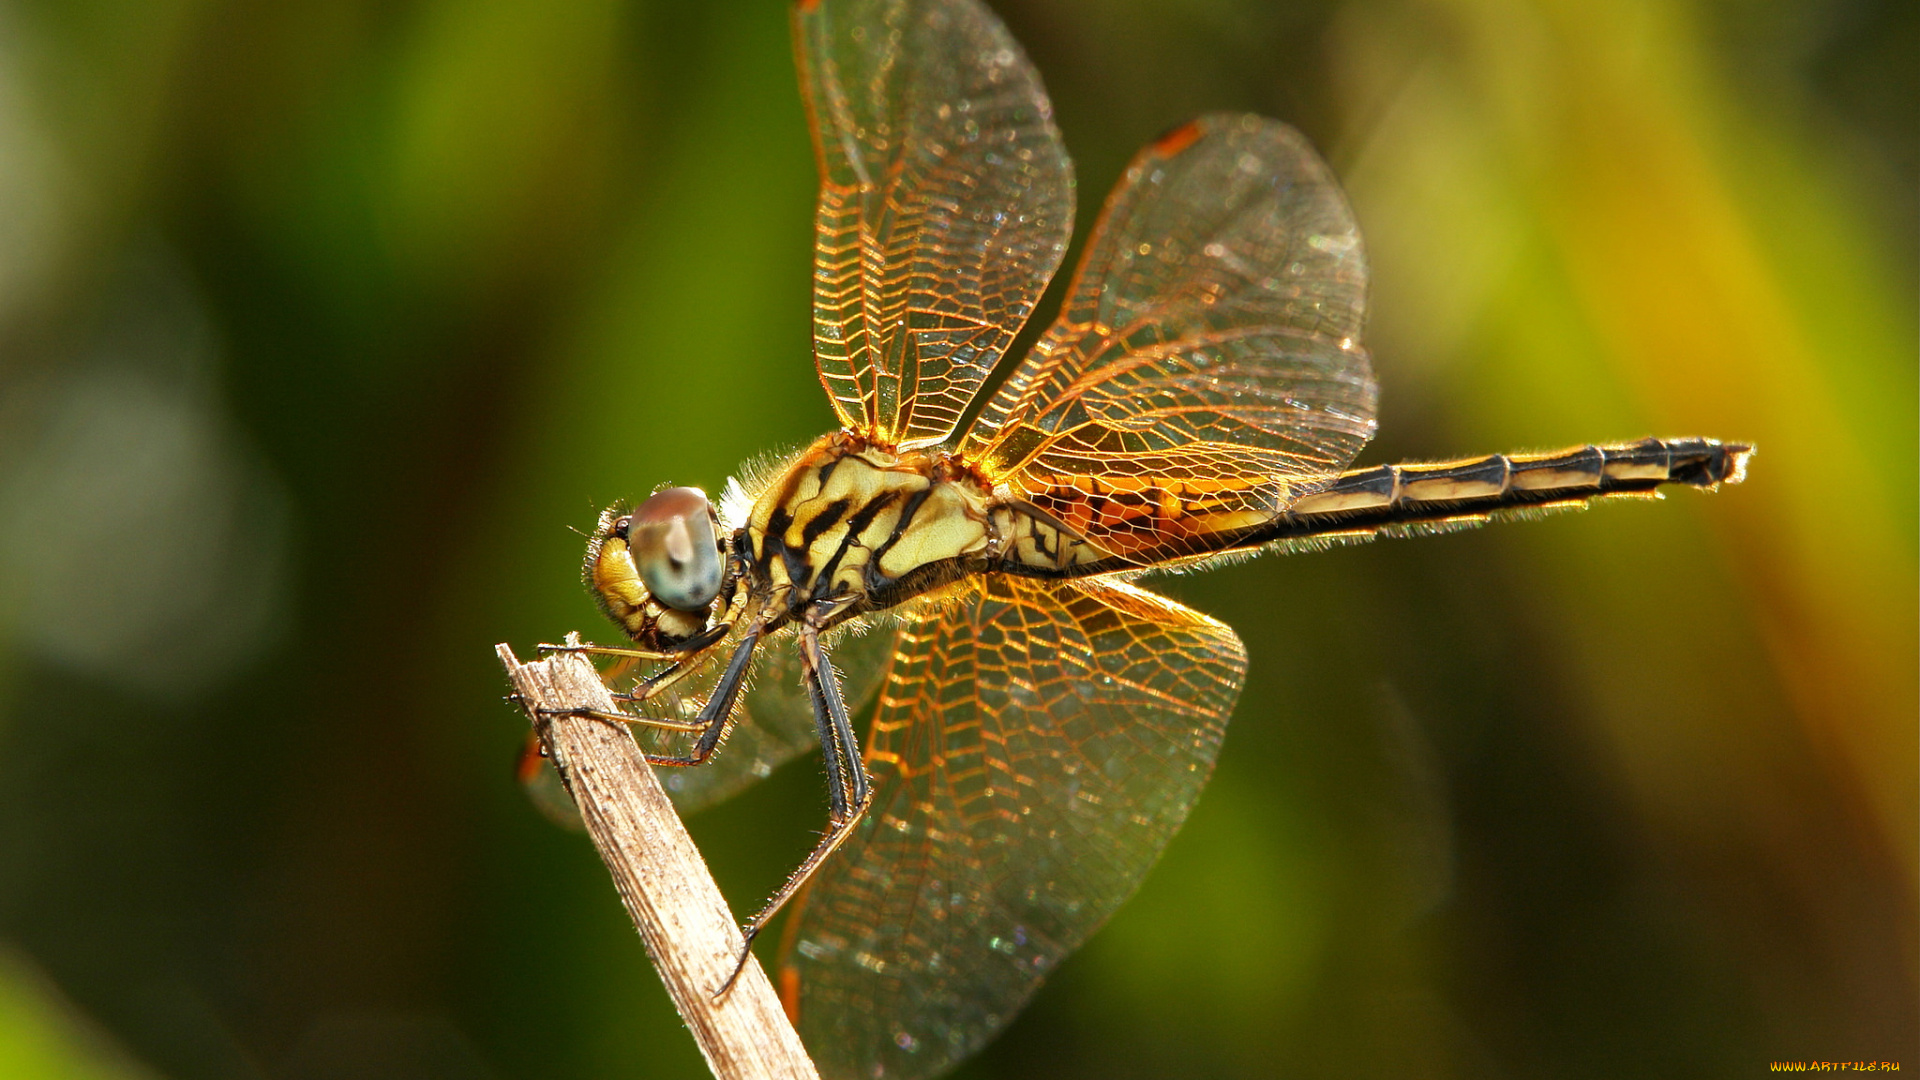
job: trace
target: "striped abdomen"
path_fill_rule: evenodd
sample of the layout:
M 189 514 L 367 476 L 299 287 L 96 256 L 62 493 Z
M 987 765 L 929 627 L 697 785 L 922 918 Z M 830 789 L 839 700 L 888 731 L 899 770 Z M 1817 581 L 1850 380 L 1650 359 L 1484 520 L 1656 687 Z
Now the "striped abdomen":
M 1344 473 L 1325 489 L 1298 499 L 1280 516 L 1241 544 L 1324 539 L 1363 539 L 1406 531 L 1439 530 L 1480 524 L 1494 515 L 1518 511 L 1575 507 L 1602 496 L 1648 496 L 1663 484 L 1681 484 L 1708 489 L 1743 480 L 1751 446 L 1701 438 L 1665 440 L 1649 438 L 1631 444 L 1581 447 L 1547 454 L 1495 455 L 1478 459 L 1432 464 L 1383 466 Z

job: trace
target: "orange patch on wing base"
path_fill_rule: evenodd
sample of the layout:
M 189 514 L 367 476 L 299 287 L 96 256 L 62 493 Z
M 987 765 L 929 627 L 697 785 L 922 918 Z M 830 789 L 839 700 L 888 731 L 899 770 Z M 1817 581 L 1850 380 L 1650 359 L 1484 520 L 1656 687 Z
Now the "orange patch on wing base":
M 1191 121 L 1174 129 L 1159 137 L 1152 145 L 1152 149 L 1155 153 L 1169 157 L 1176 155 L 1189 147 L 1201 137 L 1202 133 L 1201 125 L 1196 121 Z
M 530 734 L 516 761 L 515 770 L 516 780 L 523 784 L 530 784 L 539 773 L 545 758 L 542 746 L 537 734 Z
M 799 1002 L 800 974 L 794 966 L 784 965 L 779 970 L 778 976 L 780 1000 L 789 1022 L 797 1025 L 799 1021 Z

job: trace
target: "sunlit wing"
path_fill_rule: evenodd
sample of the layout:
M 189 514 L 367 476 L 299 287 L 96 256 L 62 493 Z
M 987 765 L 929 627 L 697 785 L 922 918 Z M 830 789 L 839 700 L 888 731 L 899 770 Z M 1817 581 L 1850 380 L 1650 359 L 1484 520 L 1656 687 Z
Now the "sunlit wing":
M 813 880 L 787 936 L 782 978 L 804 1039 L 825 1076 L 914 1077 L 941 1071 L 985 1043 L 1021 1006 L 1060 959 L 1083 942 L 1135 888 L 1183 820 L 1208 777 L 1246 669 L 1243 649 L 1230 628 L 1163 598 L 1115 581 L 1052 582 L 994 575 L 971 583 L 956 600 L 924 603 L 908 616 L 873 722 L 865 759 L 876 785 L 875 804 L 857 832 Z
M 819 746 L 811 705 L 802 680 L 796 637 L 790 630 L 765 639 L 756 651 L 749 688 L 743 693 L 733 728 L 715 755 L 699 767 L 656 769 L 656 774 L 683 814 L 722 800 L 767 775 L 790 759 Z M 899 629 L 899 622 L 886 617 L 870 628 L 851 627 L 829 639 L 831 654 L 849 710 L 856 712 L 870 701 L 886 669 Z M 664 719 L 688 719 L 698 714 L 725 665 L 725 655 L 707 662 L 685 680 L 647 702 L 627 706 L 628 712 Z M 635 726 L 636 738 L 645 749 L 656 754 L 686 754 L 694 739 L 691 735 Z M 624 689 L 628 679 L 614 683 Z
M 1121 558 L 1149 562 L 1188 553 L 1194 534 L 1230 530 L 1262 521 L 1347 466 L 1373 433 L 1376 392 L 1368 356 L 1360 344 L 1367 269 L 1357 227 L 1335 179 L 1298 131 L 1264 117 L 1210 116 L 1170 133 L 1138 155 L 1105 206 L 1060 317 L 987 404 L 960 451 L 1029 502 Z
M 1074 222 L 1071 169 L 1038 76 L 1004 27 L 976 0 L 804 0 L 794 8 L 799 65 L 822 176 L 816 222 L 815 351 L 818 374 L 844 426 L 884 442 L 913 447 L 943 440 L 1030 312 L 1061 261 Z

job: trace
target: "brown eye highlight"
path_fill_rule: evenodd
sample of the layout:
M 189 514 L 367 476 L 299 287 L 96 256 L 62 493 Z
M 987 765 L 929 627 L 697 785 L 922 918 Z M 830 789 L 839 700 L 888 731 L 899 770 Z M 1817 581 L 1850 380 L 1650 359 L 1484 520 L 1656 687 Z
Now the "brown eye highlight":
M 703 612 L 719 592 L 723 569 L 708 499 L 698 488 L 683 487 L 664 490 L 652 496 L 631 514 L 626 531 L 629 550 L 636 571 L 653 597 L 665 606 L 688 612 Z

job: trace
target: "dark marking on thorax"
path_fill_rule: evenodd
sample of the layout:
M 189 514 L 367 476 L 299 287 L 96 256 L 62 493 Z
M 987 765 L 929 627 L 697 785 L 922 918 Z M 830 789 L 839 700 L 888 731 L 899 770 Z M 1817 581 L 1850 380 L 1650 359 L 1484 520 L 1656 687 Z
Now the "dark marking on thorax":
M 938 451 L 893 451 L 842 432 L 827 436 L 801 453 L 757 500 L 745 525 L 753 555 L 749 565 L 763 604 L 783 606 L 794 616 L 810 605 L 834 601 L 832 611 L 859 611 L 908 598 L 899 588 L 903 580 L 948 579 L 967 568 L 985 568 L 998 542 L 990 523 L 990 494 L 975 475 Z M 923 569 L 931 564 L 953 564 L 930 574 Z

